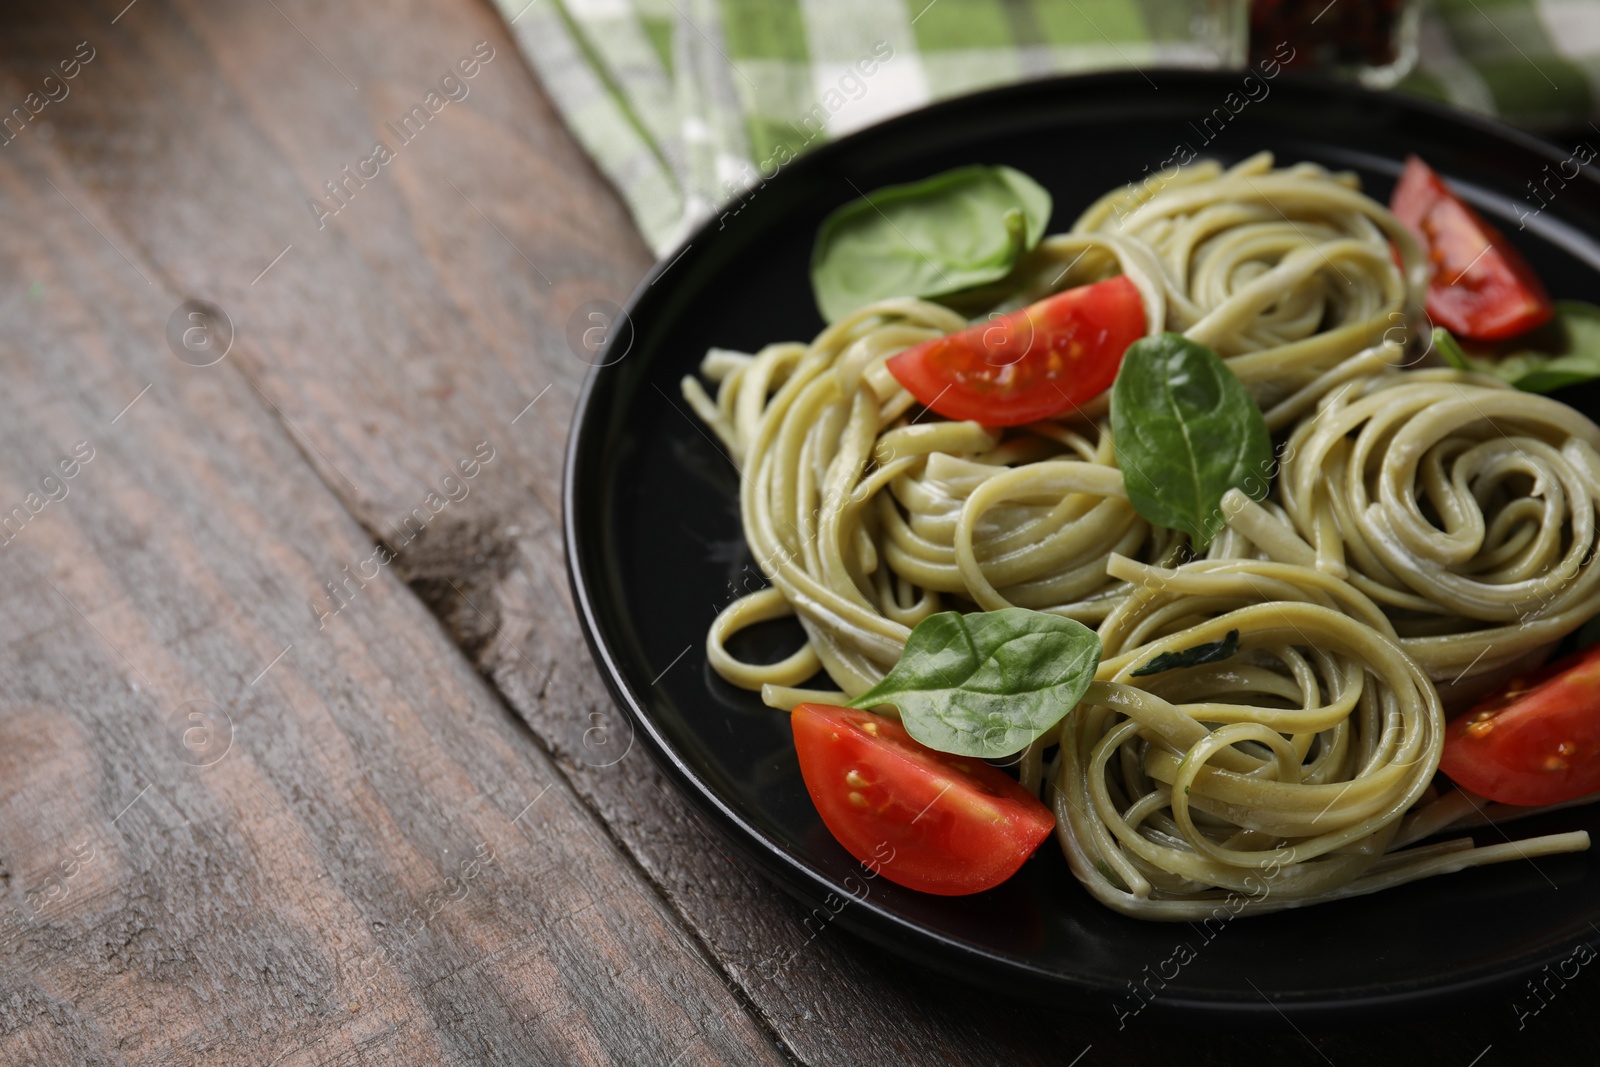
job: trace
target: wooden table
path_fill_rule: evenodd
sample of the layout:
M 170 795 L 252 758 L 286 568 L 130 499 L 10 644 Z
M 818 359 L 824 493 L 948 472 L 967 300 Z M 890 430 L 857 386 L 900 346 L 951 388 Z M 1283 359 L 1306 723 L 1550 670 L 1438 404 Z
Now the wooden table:
M 915 972 L 833 928 L 808 944 L 800 907 L 756 876 L 636 750 L 589 661 L 566 589 L 558 514 L 562 443 L 585 366 L 567 346 L 567 318 L 587 300 L 622 300 L 651 261 L 617 199 L 571 140 L 492 10 L 480 0 L 320 5 L 301 0 L 114 0 L 7 5 L 0 17 L 0 252 L 0 1063 L 11 1064 L 589 1064 L 1141 1063 L 1182 1054 L 1186 1063 L 1513 1063 L 1597 1045 L 1592 973 L 1569 981 L 1536 1016 L 1507 1001 L 1363 1031 L 1305 1032 L 1272 1015 L 1250 1031 L 1194 1037 L 1154 1018 L 1041 1009 Z M 464 100 L 451 100 L 403 145 L 390 128 L 476 48 L 484 60 Z M 776 975 L 756 965 L 778 952 L 794 956 Z M 369 164 L 380 138 L 393 158 Z

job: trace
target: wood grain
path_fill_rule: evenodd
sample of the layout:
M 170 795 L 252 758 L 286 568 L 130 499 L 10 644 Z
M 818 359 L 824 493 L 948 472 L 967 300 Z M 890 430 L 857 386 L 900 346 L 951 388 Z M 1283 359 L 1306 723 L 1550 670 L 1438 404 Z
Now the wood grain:
M 0 148 L 0 219 L 17 220 L 0 243 L 0 356 L 8 386 L 0 397 L 0 500 L 5 502 L 0 621 L 0 1063 L 502 1063 L 785 1062 L 672 912 L 409 589 L 388 569 L 350 591 L 349 607 L 319 623 L 307 596 L 373 551 L 373 543 L 306 463 L 284 425 L 232 362 L 195 368 L 169 353 L 163 330 L 179 299 L 49 146 L 35 142 Z
M 398 552 L 391 570 L 410 584 L 529 725 L 563 777 L 712 956 L 753 1019 L 805 1063 L 885 1062 L 1134 1064 L 1177 1055 L 1198 1064 L 1256 1061 L 1383 1063 L 1401 1058 L 1465 1065 L 1492 1043 L 1485 1066 L 1600 1037 L 1582 1011 L 1579 984 L 1519 1032 L 1510 1004 L 1380 1030 L 1302 1034 L 1271 1019 L 1255 1031 L 1197 1043 L 1151 1018 L 1043 1011 L 907 969 L 832 927 L 811 941 L 797 906 L 756 876 L 635 749 L 589 662 L 566 593 L 558 522 L 560 451 L 584 365 L 568 345 L 567 321 L 586 300 L 622 300 L 649 260 L 617 201 L 567 136 L 492 12 L 476 1 L 317 6 L 277 0 L 283 14 L 255 4 L 143 0 L 108 30 L 117 2 L 80 14 L 7 15 L 0 48 L 17 69 L 93 33 L 108 41 L 54 121 L 56 144 L 88 196 L 122 227 L 134 256 L 176 292 L 216 302 L 238 323 L 240 348 L 228 360 L 249 382 L 252 397 L 367 532 L 293 593 L 313 601 L 319 583 L 381 541 Z M 305 202 L 370 150 L 372 141 L 480 40 L 495 51 L 463 101 L 450 103 L 322 228 Z M 496 448 L 462 500 L 447 504 L 416 534 L 403 525 L 479 440 Z M 642 925 L 619 938 L 619 970 L 651 952 L 652 929 Z M 328 626 L 372 627 L 370 604 L 357 597 Z M 346 787 L 348 770 L 299 799 L 310 809 Z M 749 1020 L 730 1015 L 725 1048 L 753 1038 Z M 775 973 L 763 963 L 774 955 L 791 961 Z

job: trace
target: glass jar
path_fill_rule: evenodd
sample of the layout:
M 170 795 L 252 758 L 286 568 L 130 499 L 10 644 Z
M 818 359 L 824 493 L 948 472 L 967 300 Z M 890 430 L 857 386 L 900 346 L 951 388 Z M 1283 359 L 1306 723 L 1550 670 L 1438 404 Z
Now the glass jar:
M 1420 0 L 1250 0 L 1250 63 L 1272 56 L 1291 69 L 1321 69 L 1351 75 L 1370 88 L 1389 89 L 1410 71 L 1416 61 Z

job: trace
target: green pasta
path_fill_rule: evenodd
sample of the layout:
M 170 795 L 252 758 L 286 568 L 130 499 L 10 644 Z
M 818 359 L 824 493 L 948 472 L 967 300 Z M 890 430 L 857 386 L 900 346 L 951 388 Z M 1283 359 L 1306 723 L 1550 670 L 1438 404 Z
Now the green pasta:
M 1198 162 L 1162 185 L 1113 191 L 1091 206 L 1067 233 L 1044 238 L 985 299 L 1008 311 L 1060 290 L 1126 274 L 1143 298 L 1149 334 L 1176 331 L 1220 354 L 1283 441 L 1258 492 L 1229 491 L 1203 555 L 1185 534 L 1144 520 L 1127 497 L 1103 397 L 1056 419 L 1002 431 L 926 413 L 884 366 L 899 350 L 968 327 L 969 319 L 941 303 L 897 297 L 851 311 L 808 344 L 776 343 L 753 355 L 713 350 L 700 367 L 716 393 L 685 377 L 683 394 L 741 467 L 740 516 L 751 552 L 772 585 L 723 609 L 706 638 L 712 669 L 776 707 L 859 698 L 895 665 L 915 624 L 938 611 L 1026 607 L 1097 627 L 1105 657 L 1082 703 L 1020 756 L 1022 779 L 1056 809 L 1061 842 L 1076 877 L 1102 903 L 1142 919 L 1201 920 L 1224 898 L 1259 912 L 1346 897 L 1485 862 L 1588 847 L 1583 833 L 1477 848 L 1468 839 L 1410 846 L 1475 814 L 1434 793 L 1447 695 L 1492 682 L 1600 612 L 1600 568 L 1594 561 L 1600 503 L 1600 428 L 1571 408 L 1468 372 L 1413 367 L 1402 337 L 1419 310 L 1430 271 L 1411 235 L 1351 177 L 1306 164 L 1276 170 L 1265 153 L 1230 168 Z M 744 663 L 728 650 L 739 630 L 787 614 L 799 618 L 807 643 L 777 664 Z M 1142 676 L 1135 672 L 1158 657 L 1212 643 L 1237 642 L 1237 654 Z M 800 689 L 821 670 L 836 689 Z

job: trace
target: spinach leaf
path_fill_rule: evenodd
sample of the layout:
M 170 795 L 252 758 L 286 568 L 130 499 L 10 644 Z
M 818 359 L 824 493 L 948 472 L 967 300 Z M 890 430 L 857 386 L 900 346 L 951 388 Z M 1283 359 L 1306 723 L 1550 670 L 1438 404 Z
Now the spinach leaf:
M 914 627 L 899 662 L 879 684 L 857 699 L 852 706 L 865 709 L 882 704 L 895 704 L 908 734 L 926 746 L 951 754 L 994 759 L 1020 751 L 1074 708 L 1094 676 L 1101 656 L 1101 641 L 1093 631 L 1073 620 L 1018 607 L 963 615 L 952 610 L 930 616 Z
M 1550 323 L 1526 334 L 1470 353 L 1445 329 L 1436 326 L 1433 336 L 1436 348 L 1447 361 L 1458 368 L 1492 374 L 1524 391 L 1546 393 L 1565 386 L 1600 378 L 1600 307 L 1578 301 L 1561 301 L 1556 303 L 1556 316 Z
M 1227 489 L 1239 488 L 1258 501 L 1266 495 L 1275 466 L 1269 431 L 1258 407 L 1223 361 L 1211 350 L 1172 332 L 1136 341 L 1126 353 L 1111 392 L 1111 417 L 1115 450 L 1129 497 L 1138 513 L 1152 523 L 1187 532 L 1196 551 L 1203 551 L 1225 522 L 1219 502 Z
M 1240 632 L 1236 629 L 1228 632 L 1222 640 L 1203 643 L 1180 651 L 1160 653 L 1143 666 L 1131 672 L 1132 677 L 1148 676 L 1179 668 L 1190 667 L 1223 661 L 1231 658 L 1238 653 Z
M 936 297 L 1005 277 L 1021 254 L 1037 245 L 1053 208 L 1050 194 L 1025 174 L 1004 166 L 965 166 L 917 182 L 881 188 L 832 212 L 819 228 L 811 259 L 811 278 L 818 306 L 826 320 L 834 322 L 867 303 L 894 296 Z

